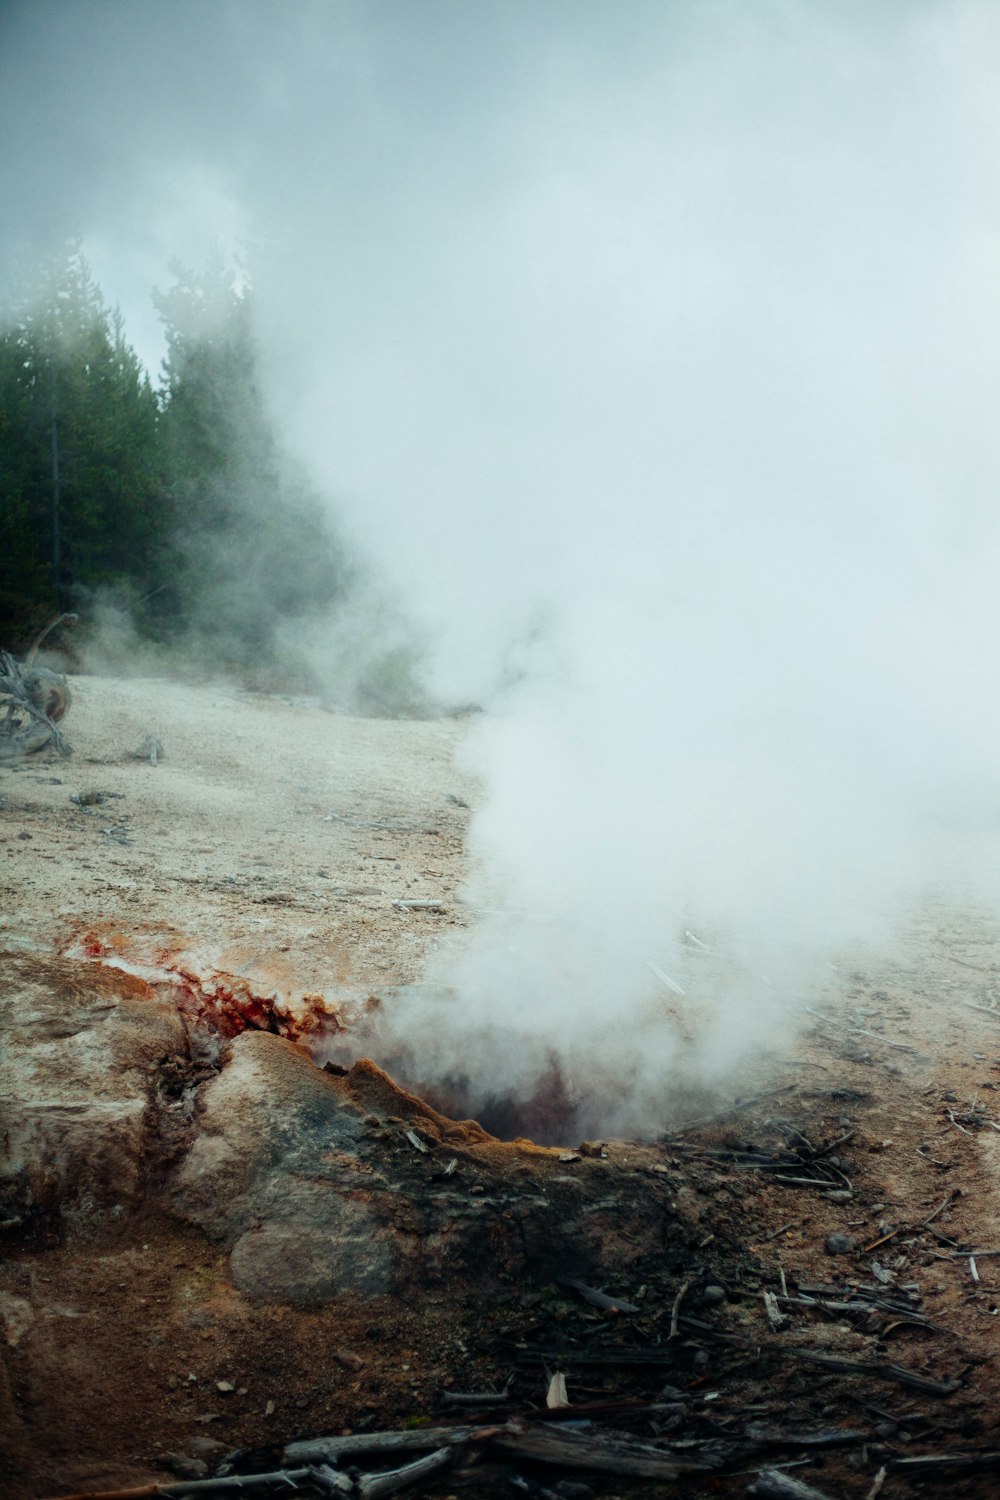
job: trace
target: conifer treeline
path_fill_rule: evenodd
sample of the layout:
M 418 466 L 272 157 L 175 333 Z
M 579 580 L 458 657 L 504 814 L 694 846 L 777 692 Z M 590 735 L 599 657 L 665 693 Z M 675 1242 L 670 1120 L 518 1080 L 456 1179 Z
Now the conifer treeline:
M 167 353 L 156 389 L 127 340 L 120 314 L 107 308 L 78 244 L 46 262 L 0 318 L 0 645 L 17 650 L 55 613 L 69 608 L 86 615 L 97 600 L 111 597 L 130 612 L 141 634 L 155 641 L 183 644 L 210 640 L 216 659 L 239 668 L 267 661 L 280 622 L 328 611 L 344 588 L 344 568 L 329 520 L 317 499 L 280 455 L 259 393 L 250 296 L 221 263 L 198 275 L 177 266 L 172 287 L 153 298 L 166 329 Z

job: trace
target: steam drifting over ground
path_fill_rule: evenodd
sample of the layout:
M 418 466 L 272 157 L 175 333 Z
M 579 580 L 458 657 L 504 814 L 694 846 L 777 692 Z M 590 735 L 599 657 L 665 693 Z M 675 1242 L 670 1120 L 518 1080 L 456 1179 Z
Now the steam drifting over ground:
M 229 6 L 118 6 L 95 3 L 5 9 L 5 96 L 22 145 L 3 166 L 3 186 L 32 234 L 81 227 L 101 279 L 154 360 L 156 332 L 137 301 L 171 255 L 197 260 L 212 239 L 242 246 L 256 289 L 273 405 L 285 435 L 435 644 L 429 686 L 450 699 L 486 704 L 469 752 L 486 792 L 472 831 L 478 924 L 432 978 L 461 1001 L 415 999 L 396 1014 L 419 1070 L 466 1073 L 473 1095 L 533 1090 L 557 1055 L 571 1089 L 602 1074 L 614 1124 L 629 1124 L 675 1068 L 716 1074 L 788 1010 L 840 948 L 885 938 L 898 911 L 946 867 L 996 893 L 975 834 L 995 828 L 1000 801 L 998 447 L 994 406 L 1000 368 L 1000 119 L 992 85 L 1000 59 L 1000 18 L 992 5 L 476 4 Z M 79 159 L 54 178 L 68 126 Z

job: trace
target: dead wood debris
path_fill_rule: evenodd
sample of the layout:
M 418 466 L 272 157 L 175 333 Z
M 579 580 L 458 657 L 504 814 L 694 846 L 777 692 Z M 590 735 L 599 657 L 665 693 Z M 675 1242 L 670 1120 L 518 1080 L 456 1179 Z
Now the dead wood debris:
M 35 643 L 25 663 L 20 663 L 8 652 L 0 650 L 0 699 L 6 699 L 4 716 L 0 721 L 0 760 L 12 761 L 34 755 L 51 746 L 62 756 L 70 756 L 71 749 L 58 726 L 70 708 L 71 698 L 67 681 L 63 675 L 32 664 L 45 630 Z M 61 616 L 49 629 L 64 620 L 76 619 L 76 616 Z

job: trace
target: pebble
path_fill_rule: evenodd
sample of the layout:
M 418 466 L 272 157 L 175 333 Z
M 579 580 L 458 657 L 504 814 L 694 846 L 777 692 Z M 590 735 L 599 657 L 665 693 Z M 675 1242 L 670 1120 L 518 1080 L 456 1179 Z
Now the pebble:
M 172 1473 L 182 1479 L 193 1480 L 200 1480 L 208 1476 L 209 1470 L 208 1465 L 204 1460 L 180 1454 L 166 1454 L 162 1460 L 165 1467 L 169 1468 Z
M 721 1286 L 715 1285 L 708 1285 L 704 1290 L 702 1294 L 702 1300 L 711 1305 L 718 1305 L 726 1302 L 726 1292 Z
M 856 1239 L 851 1235 L 836 1231 L 828 1236 L 825 1243 L 825 1248 L 830 1255 L 847 1254 L 853 1251 L 856 1245 Z

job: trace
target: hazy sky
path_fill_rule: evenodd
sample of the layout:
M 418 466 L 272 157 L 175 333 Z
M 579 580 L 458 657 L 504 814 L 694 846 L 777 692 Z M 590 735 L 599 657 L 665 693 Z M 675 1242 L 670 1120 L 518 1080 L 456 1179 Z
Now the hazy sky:
M 944 830 L 992 825 L 1000 799 L 997 387 L 1000 359 L 1000 9 L 995 4 L 522 0 L 395 0 L 395 4 L 48 2 L 0 9 L 0 183 L 4 273 L 30 245 L 75 229 L 146 360 L 160 357 L 148 292 L 174 255 L 197 265 L 215 243 L 244 256 L 256 288 L 267 389 L 285 435 L 435 641 L 435 683 L 456 695 L 494 696 L 473 753 L 490 793 L 472 833 L 484 884 L 534 923 L 480 929 L 460 983 L 515 1029 L 543 1025 L 568 1049 L 625 1001 L 640 1036 L 651 982 L 683 910 L 720 925 L 743 952 L 769 943 L 823 957 L 930 871 Z M 724 1051 L 738 1031 L 739 997 L 729 996 L 705 1047 Z M 497 676 L 513 664 L 527 673 L 496 695 Z

